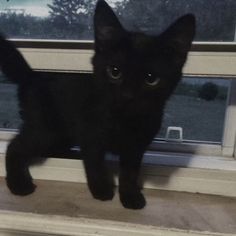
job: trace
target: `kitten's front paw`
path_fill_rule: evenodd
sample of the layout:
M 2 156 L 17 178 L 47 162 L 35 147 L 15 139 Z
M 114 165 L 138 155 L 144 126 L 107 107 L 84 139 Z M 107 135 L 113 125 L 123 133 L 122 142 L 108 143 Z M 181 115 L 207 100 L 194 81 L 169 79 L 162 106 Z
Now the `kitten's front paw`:
M 112 200 L 114 196 L 114 190 L 113 185 L 99 184 L 95 184 L 97 185 L 90 185 L 89 187 L 92 194 L 94 198 L 102 201 Z
M 31 178 L 11 178 L 7 177 L 6 179 L 7 185 L 9 189 L 13 194 L 23 196 L 28 195 L 34 192 L 36 188 L 36 187 L 35 183 L 34 185 Z
M 145 207 L 146 203 L 146 201 L 143 195 L 140 191 L 136 191 L 138 192 L 133 193 L 135 192 L 124 193 L 120 193 L 120 200 L 122 204 L 125 208 L 132 209 L 141 209 Z

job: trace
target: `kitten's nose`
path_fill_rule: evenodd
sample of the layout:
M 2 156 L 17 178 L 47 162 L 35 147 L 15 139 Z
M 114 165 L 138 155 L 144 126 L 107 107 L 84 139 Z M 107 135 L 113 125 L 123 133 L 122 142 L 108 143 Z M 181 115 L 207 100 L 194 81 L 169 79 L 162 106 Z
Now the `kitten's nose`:
M 122 94 L 123 99 L 128 100 L 133 100 L 134 96 L 132 92 L 128 91 L 124 91 Z

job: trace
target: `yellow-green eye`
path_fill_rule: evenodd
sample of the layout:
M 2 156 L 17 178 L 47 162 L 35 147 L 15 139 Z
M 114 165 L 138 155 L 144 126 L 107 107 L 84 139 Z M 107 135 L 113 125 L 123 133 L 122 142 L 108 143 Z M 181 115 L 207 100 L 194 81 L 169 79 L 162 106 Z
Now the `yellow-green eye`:
M 121 79 L 122 73 L 120 69 L 118 67 L 114 66 L 108 66 L 107 69 L 108 76 L 113 80 L 115 81 L 119 81 Z
M 145 82 L 148 86 L 155 86 L 159 83 L 160 79 L 161 78 L 157 77 L 150 73 L 149 73 L 146 75 Z

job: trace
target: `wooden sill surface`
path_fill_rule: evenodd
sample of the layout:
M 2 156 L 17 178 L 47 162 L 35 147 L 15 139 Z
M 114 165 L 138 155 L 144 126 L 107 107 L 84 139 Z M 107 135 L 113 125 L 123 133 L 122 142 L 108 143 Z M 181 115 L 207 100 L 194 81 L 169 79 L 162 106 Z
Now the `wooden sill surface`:
M 117 192 L 113 201 L 103 202 L 94 200 L 91 196 L 85 184 L 81 184 L 66 182 L 38 180 L 35 181 L 38 186 L 35 193 L 26 197 L 20 197 L 10 194 L 5 184 L 4 178 L 0 178 L 0 211 L 7 211 L 29 213 L 33 213 L 48 216 L 53 215 L 77 218 L 81 217 L 91 219 L 98 219 L 142 225 L 146 225 L 174 229 L 203 232 L 207 232 L 236 235 L 236 198 L 231 198 L 216 196 L 156 190 L 143 190 L 147 200 L 147 206 L 142 210 L 135 211 L 124 209 L 119 202 Z

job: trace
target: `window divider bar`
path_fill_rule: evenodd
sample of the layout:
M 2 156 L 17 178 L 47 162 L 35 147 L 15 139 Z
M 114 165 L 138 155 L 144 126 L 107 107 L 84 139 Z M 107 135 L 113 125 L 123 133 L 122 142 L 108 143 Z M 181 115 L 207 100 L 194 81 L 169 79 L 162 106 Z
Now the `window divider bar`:
M 94 40 L 61 40 L 29 39 L 8 39 L 11 41 L 19 48 L 42 48 L 61 49 L 94 49 Z M 234 42 L 207 42 L 195 41 L 192 45 L 191 51 L 210 52 L 236 52 L 236 43 Z
M 224 130 L 222 146 L 222 154 L 227 156 L 232 155 L 230 156 L 235 156 L 236 146 L 236 121 L 236 92 L 235 94 L 236 88 L 236 82 L 235 80 L 231 80 L 231 84 L 228 99 L 228 103 L 226 109 L 225 122 L 224 126 Z
M 70 49 L 58 49 L 42 48 L 38 49 L 32 48 L 19 48 L 25 58 L 33 69 L 43 71 L 43 70 L 50 71 L 71 71 L 75 72 L 88 71 L 92 71 L 92 67 L 91 60 L 94 54 L 93 50 L 89 49 Z M 187 63 L 184 68 L 184 74 L 189 75 L 204 76 L 202 75 L 221 77 L 227 76 L 228 77 L 236 78 L 236 53 L 228 52 L 223 53 L 215 52 L 190 52 Z

